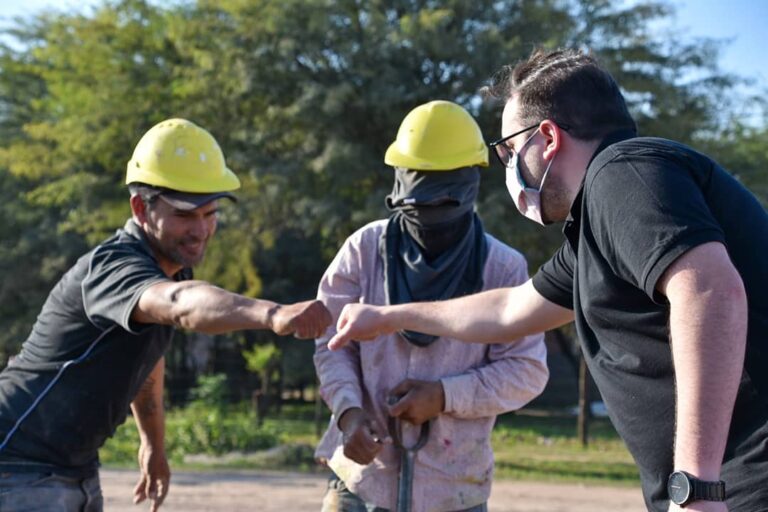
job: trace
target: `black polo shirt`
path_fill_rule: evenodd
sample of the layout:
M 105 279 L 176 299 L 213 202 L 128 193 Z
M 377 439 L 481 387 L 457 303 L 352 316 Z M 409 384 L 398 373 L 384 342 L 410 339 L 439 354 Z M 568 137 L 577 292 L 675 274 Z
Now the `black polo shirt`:
M 731 512 L 768 510 L 768 294 L 768 214 L 752 194 L 713 160 L 680 144 L 657 138 L 636 138 L 630 133 L 617 133 L 607 138 L 596 152 L 564 228 L 567 241 L 533 278 L 534 288 L 548 300 L 574 310 L 576 327 L 590 371 L 599 387 L 613 421 L 639 466 L 645 500 L 650 510 L 667 511 L 666 479 L 673 468 L 673 447 L 675 424 L 675 384 L 669 337 L 669 304 L 654 288 L 672 261 L 700 243 L 723 242 L 745 285 L 748 298 L 749 315 L 746 363 L 731 428 L 722 472 Z
M 65 474 L 90 474 L 98 465 L 98 449 L 125 419 L 131 402 L 171 341 L 173 330 L 171 326 L 138 324 L 129 319 L 143 291 L 153 284 L 168 280 L 154 258 L 141 230 L 131 219 L 123 229 L 81 258 L 61 279 L 50 293 L 20 353 L 0 375 L 0 443 L 24 414 L 29 412 L 0 454 L 0 466 L 35 471 L 52 467 Z M 179 280 L 191 278 L 191 272 L 184 270 L 174 277 Z M 38 404 L 32 405 L 43 394 Z

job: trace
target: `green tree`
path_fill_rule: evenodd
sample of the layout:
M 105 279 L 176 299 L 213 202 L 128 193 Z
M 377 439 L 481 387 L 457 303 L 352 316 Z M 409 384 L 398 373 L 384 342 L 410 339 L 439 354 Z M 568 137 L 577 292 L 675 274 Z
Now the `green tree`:
M 51 285 L 80 254 L 118 228 L 129 214 L 122 174 L 136 142 L 149 127 L 167 117 L 186 117 L 209 129 L 221 144 L 230 166 L 244 181 L 238 204 L 222 206 L 219 233 L 198 276 L 235 291 L 287 302 L 314 296 L 318 279 L 345 237 L 369 220 L 388 215 L 382 200 L 392 185 L 392 175 L 382 158 L 404 115 L 416 105 L 436 98 L 461 102 L 477 116 L 488 140 L 499 136 L 500 106 L 484 102 L 478 92 L 497 68 L 526 56 L 535 47 L 577 46 L 591 49 L 603 60 L 622 85 L 643 134 L 666 136 L 705 147 L 766 198 L 764 131 L 730 121 L 728 95 L 737 80 L 717 69 L 718 43 L 684 40 L 674 34 L 656 35 L 649 30 L 652 21 L 673 11 L 666 2 L 644 1 L 627 8 L 608 0 L 323 0 L 186 0 L 164 7 L 142 0 L 106 0 L 89 14 L 46 13 L 17 22 L 7 33 L 17 44 L 0 47 L 0 190 L 6 224 L 1 228 L 0 265 L 5 278 L 0 290 L 0 358 L 16 351 Z M 516 214 L 504 188 L 500 168 L 485 169 L 479 210 L 489 231 L 524 252 L 535 270 L 561 241 L 557 227 L 542 231 Z M 311 368 L 312 343 L 295 343 L 280 353 L 292 360 L 282 366 L 297 386 L 313 376 L 296 368 Z M 237 336 L 246 350 L 277 341 L 267 333 L 248 332 Z
M 764 208 L 768 208 L 768 146 L 765 141 L 768 140 L 768 102 L 763 94 L 746 103 L 742 112 L 738 112 L 722 129 L 700 141 L 700 150 L 717 159 L 719 163 L 732 173 L 759 198 Z

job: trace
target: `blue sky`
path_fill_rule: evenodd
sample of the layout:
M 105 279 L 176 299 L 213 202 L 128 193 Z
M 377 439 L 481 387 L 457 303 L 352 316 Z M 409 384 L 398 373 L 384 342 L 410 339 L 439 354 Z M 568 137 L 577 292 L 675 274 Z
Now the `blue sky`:
M 768 0 L 670 0 L 673 5 L 677 7 L 677 15 L 664 21 L 663 25 L 679 30 L 686 37 L 699 37 L 706 36 L 730 41 L 723 52 L 720 64 L 723 69 L 756 80 L 754 90 L 768 91 Z M 80 6 L 97 4 L 99 0 L 0 0 L 0 19 L 18 15 L 31 14 L 44 7 L 54 7 L 58 9 L 76 9 Z M 630 2 L 634 0 L 622 0 Z
M 675 0 L 671 3 L 677 7 L 677 14 L 674 19 L 666 20 L 667 25 L 681 30 L 685 36 L 694 37 L 706 36 L 729 41 L 722 54 L 720 64 L 724 70 L 736 73 L 756 80 L 756 89 L 768 90 L 768 0 Z

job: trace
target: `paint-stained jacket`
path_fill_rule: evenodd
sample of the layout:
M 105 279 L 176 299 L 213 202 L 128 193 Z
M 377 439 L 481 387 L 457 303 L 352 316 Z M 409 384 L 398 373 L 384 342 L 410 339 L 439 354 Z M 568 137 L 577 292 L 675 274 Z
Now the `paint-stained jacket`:
M 428 347 L 416 347 L 398 334 L 387 335 L 371 343 L 352 343 L 340 351 L 330 353 L 326 343 L 335 332 L 332 327 L 316 344 L 315 364 L 321 383 L 321 394 L 335 415 L 316 452 L 345 483 L 350 490 L 367 502 L 388 509 L 395 509 L 399 460 L 392 444 L 386 444 L 377 458 L 365 467 L 344 457 L 341 433 L 335 422 L 350 407 L 362 407 L 375 418 L 378 432 L 386 433 L 386 401 L 388 392 L 406 378 L 422 380 L 441 380 L 445 391 L 445 411 L 432 422 L 429 441 L 416 457 L 413 486 L 413 512 L 443 512 L 465 509 L 488 501 L 494 462 L 489 438 L 497 414 L 521 408 L 542 391 L 547 380 L 546 353 L 542 335 L 531 336 L 503 344 L 475 344 L 442 337 Z M 387 221 L 383 220 L 368 224 L 349 237 L 327 270 L 319 286 L 318 299 L 324 302 L 335 318 L 346 303 L 385 304 L 385 286 L 379 242 Z M 528 279 L 526 260 L 521 254 L 487 234 L 488 256 L 484 271 L 484 289 L 520 285 Z M 405 445 L 412 444 L 419 428 L 404 423 Z

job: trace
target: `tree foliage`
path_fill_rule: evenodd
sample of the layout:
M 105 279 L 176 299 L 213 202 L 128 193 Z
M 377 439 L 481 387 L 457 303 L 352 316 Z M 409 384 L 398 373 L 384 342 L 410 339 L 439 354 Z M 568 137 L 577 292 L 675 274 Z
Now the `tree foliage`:
M 0 266 L 4 277 L 0 292 L 0 360 L 17 350 L 49 288 L 78 255 L 122 225 L 129 212 L 123 175 L 134 145 L 149 127 L 167 117 L 186 117 L 209 129 L 221 144 L 229 165 L 244 181 L 237 204 L 223 208 L 220 231 L 198 275 L 232 290 L 283 302 L 314 296 L 318 279 L 345 237 L 365 222 L 387 214 L 383 201 L 393 177 L 382 158 L 404 115 L 417 104 L 438 98 L 461 102 L 477 116 L 488 140 L 498 136 L 500 108 L 483 102 L 477 92 L 498 67 L 527 56 L 534 47 L 576 46 L 590 49 L 599 56 L 623 86 L 642 132 L 702 145 L 726 162 L 766 200 L 765 130 L 745 127 L 734 121 L 723 124 L 728 94 L 738 79 L 717 69 L 718 45 L 711 41 L 690 41 L 650 32 L 651 21 L 672 11 L 668 4 L 646 0 L 624 8 L 608 0 L 221 0 L 182 1 L 167 7 L 141 0 L 111 0 L 84 14 L 49 12 L 17 21 L 6 34 L 15 44 L 0 47 L 0 202 L 6 221 L 1 229 Z M 540 231 L 516 214 L 504 190 L 502 172 L 493 167 L 485 171 L 479 211 L 491 233 L 525 252 L 534 269 L 550 254 L 560 237 L 555 229 Z M 274 341 L 267 333 L 242 334 L 246 347 Z M 291 349 L 291 361 L 309 362 L 313 344 Z

